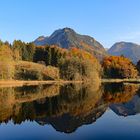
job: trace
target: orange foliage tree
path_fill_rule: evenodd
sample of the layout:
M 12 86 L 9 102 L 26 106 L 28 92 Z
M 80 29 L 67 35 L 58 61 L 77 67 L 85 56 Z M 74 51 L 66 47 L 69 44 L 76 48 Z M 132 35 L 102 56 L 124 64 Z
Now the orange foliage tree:
M 100 77 L 100 72 L 101 68 L 99 63 L 97 59 L 94 56 L 87 52 L 83 50 L 77 48 L 73 48 L 73 46 L 66 55 L 65 58 L 63 58 L 60 64 L 60 69 L 61 75 L 63 79 L 72 80 L 87 80 L 96 79 Z
M 104 76 L 107 78 L 136 78 L 138 74 L 137 70 L 135 66 L 133 64 L 129 59 L 122 56 L 107 56 L 109 57 L 105 57 L 103 60 L 102 65 L 104 72 Z

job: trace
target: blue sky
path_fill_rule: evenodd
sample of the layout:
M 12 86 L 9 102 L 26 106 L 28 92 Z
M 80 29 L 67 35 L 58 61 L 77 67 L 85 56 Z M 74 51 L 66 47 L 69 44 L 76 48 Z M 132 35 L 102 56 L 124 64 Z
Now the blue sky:
M 59 28 L 67 27 L 71 27 L 76 31 L 81 34 L 85 34 L 89 35 L 93 37 L 104 45 L 104 47 L 111 47 L 115 42 L 120 41 L 128 41 L 135 42 L 140 44 L 140 0 L 0 0 L 0 37 L 3 41 L 7 40 L 11 42 L 15 39 L 20 39 L 27 42 L 32 41 L 38 37 L 38 36 L 43 35 L 47 36 L 51 34 L 55 30 Z

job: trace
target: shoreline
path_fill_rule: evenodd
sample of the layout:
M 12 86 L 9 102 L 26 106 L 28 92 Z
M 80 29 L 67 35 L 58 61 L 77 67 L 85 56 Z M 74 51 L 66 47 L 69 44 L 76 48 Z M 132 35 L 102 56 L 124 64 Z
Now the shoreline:
M 101 82 L 104 83 L 114 83 L 112 82 L 117 83 L 123 82 L 126 83 L 140 83 L 140 79 L 101 79 Z
M 52 80 L 42 81 L 38 81 L 34 80 L 30 81 L 14 80 L 0 80 L 0 87 L 14 87 L 29 86 L 38 85 L 42 84 L 40 85 L 51 84 L 61 84 L 76 83 L 83 83 L 83 81 L 72 81 L 56 80 Z M 100 79 L 101 83 L 118 83 L 122 82 L 127 83 L 139 83 L 140 85 L 140 79 L 101 79 L 101 81 Z
M 76 83 L 81 83 L 84 81 L 70 81 L 56 80 L 52 81 L 54 80 L 50 81 L 52 80 L 44 81 L 27 81 L 13 80 L 0 80 L 0 87 L 14 87 L 29 86 L 38 85 L 53 84 L 61 84 Z

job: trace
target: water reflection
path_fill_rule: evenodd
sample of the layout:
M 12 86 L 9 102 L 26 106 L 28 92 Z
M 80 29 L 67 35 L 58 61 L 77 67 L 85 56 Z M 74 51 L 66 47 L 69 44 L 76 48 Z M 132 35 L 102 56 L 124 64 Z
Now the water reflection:
M 127 94 L 124 98 L 125 101 L 118 102 L 114 102 L 116 103 L 110 105 L 110 107 L 117 115 L 124 116 L 135 115 L 139 113 L 140 113 L 140 89 L 137 89 L 139 88 L 135 86 L 137 85 L 134 85 L 130 87 L 128 88 L 130 89 L 126 88 L 129 90 L 125 90 Z M 132 91 L 134 92 L 129 92 Z M 135 95 L 132 94 L 134 93 Z
M 10 87 L 11 88 L 0 88 L 0 123 L 4 122 L 7 123 L 12 120 L 14 124 L 20 124 L 26 120 L 32 121 L 36 121 L 39 125 L 43 125 L 50 124 L 58 131 L 67 133 L 71 133 L 84 124 L 90 124 L 94 122 L 104 114 L 108 107 L 113 110 L 116 114 L 125 116 L 130 115 L 134 115 L 140 112 L 140 106 L 139 85 L 118 83 L 114 84 L 104 84 L 102 85 L 98 83 L 91 83 L 89 84 L 75 84 L 61 85 L 63 86 L 57 85 L 48 85 L 32 86 L 28 86 L 14 88 Z

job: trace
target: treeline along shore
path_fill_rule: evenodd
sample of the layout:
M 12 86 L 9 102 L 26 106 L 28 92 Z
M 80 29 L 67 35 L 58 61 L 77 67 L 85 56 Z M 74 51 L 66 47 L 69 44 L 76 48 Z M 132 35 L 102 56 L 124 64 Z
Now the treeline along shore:
M 98 81 L 105 81 L 103 82 L 112 81 L 123 81 L 140 82 L 139 77 L 140 65 L 140 61 L 135 66 L 129 59 L 122 56 L 112 56 L 108 55 L 101 59 L 97 59 L 94 55 L 87 51 L 73 46 L 69 49 L 60 48 L 59 46 L 55 45 L 51 45 L 37 46 L 33 43 L 26 43 L 19 40 L 15 40 L 12 45 L 8 42 L 4 42 L 0 41 L 0 84 L 5 83 L 20 83 L 20 81 L 24 83 L 36 83 L 36 81 L 42 81 L 41 84 L 44 81 L 48 81 L 52 82 L 57 81 L 93 81 L 91 80 Z

